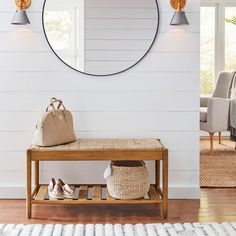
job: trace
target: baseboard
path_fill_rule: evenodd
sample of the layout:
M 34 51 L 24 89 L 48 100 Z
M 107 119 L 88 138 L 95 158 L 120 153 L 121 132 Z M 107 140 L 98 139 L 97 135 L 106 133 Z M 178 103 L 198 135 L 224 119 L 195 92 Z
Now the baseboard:
M 169 190 L 169 199 L 200 199 L 200 188 L 196 187 L 170 187 Z M 0 199 L 25 199 L 25 191 L 26 193 L 25 187 L 0 187 Z
M 169 190 L 169 199 L 200 199 L 200 187 L 170 187 Z
M 26 191 L 25 187 L 7 187 L 3 186 L 5 187 L 0 187 L 0 199 L 25 199 L 25 195 Z

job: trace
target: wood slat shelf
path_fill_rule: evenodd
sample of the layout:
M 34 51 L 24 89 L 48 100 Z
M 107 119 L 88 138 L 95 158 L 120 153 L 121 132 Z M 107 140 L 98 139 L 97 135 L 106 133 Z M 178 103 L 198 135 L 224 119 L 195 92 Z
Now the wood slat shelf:
M 162 201 L 161 197 L 156 190 L 154 185 L 151 185 L 148 193 L 146 197 L 141 199 L 129 200 L 125 200 L 115 199 L 110 196 L 108 191 L 106 185 L 93 185 L 89 184 L 91 185 L 70 185 L 74 190 L 74 198 L 72 199 L 53 199 L 49 197 L 48 192 L 47 185 L 40 185 L 38 191 L 33 198 L 32 203 L 43 204 L 99 204 L 97 203 L 102 204 L 102 203 L 107 204 L 126 204 L 128 203 L 133 204 L 142 203 L 146 204 L 161 203 Z

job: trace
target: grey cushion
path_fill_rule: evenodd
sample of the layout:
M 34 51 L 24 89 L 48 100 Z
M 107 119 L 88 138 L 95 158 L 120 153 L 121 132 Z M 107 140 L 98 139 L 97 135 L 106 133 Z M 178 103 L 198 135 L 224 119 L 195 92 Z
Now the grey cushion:
M 207 107 L 201 107 L 200 110 L 200 121 L 205 122 L 207 122 Z
M 213 93 L 212 97 L 225 98 L 227 98 L 230 86 L 231 76 L 231 72 L 220 72 L 218 78 L 215 89 Z

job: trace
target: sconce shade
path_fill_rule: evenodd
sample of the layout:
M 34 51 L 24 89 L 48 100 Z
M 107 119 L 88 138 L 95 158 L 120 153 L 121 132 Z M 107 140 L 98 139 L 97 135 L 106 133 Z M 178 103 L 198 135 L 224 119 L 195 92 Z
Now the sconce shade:
M 23 25 L 30 24 L 30 22 L 27 15 L 25 10 L 17 10 L 15 13 L 15 14 L 12 20 L 11 24 L 19 25 Z
M 170 25 L 189 25 L 189 23 L 186 16 L 184 11 L 176 11 L 174 14 L 174 15 L 171 21 Z

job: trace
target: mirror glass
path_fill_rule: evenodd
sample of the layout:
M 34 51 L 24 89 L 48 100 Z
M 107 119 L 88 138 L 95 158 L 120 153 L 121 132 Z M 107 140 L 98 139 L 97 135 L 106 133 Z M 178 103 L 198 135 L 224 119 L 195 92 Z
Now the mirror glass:
M 50 46 L 59 59 L 72 68 L 81 72 L 92 75 L 109 75 L 119 73 L 132 67 L 142 60 L 150 49 L 154 42 L 158 31 L 159 21 L 159 13 L 157 0 L 45 0 L 43 10 L 43 25 L 46 38 Z

